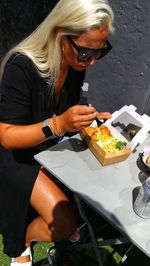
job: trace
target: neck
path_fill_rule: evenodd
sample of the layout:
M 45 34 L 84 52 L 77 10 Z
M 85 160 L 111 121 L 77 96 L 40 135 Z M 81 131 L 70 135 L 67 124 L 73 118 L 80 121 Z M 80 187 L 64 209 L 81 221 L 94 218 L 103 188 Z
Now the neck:
M 60 93 L 61 89 L 62 91 L 63 85 L 67 76 L 68 72 L 69 65 L 65 64 L 62 62 L 60 68 L 60 73 L 58 79 L 55 84 L 55 92 Z

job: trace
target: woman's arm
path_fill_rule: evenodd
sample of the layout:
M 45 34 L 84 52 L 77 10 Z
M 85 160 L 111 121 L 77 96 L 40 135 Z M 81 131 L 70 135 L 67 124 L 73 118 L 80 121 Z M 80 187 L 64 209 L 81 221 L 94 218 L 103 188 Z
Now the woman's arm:
M 29 148 L 39 144 L 44 141 L 46 140 L 46 138 L 42 130 L 43 122 L 41 122 L 31 125 L 16 125 L 1 123 L 1 130 L 0 128 L 1 134 L 1 144 L 5 147 L 9 149 Z M 58 131 L 56 132 L 58 135 L 66 132 L 74 132 L 79 131 L 84 128 L 90 125 L 95 118 L 96 118 L 97 114 L 94 107 L 90 106 L 91 107 L 84 105 L 76 105 L 72 107 L 71 107 L 62 114 L 55 117 L 56 127 L 56 129 L 54 127 L 54 123 L 53 118 L 49 118 L 49 124 L 51 129 L 52 127 L 53 131 L 53 132 Z
M 46 140 L 46 138 L 42 130 L 42 122 L 37 123 L 32 125 L 15 125 L 3 123 L 1 123 L 0 128 L 0 136 L 1 144 L 8 149 L 9 149 L 30 148 Z

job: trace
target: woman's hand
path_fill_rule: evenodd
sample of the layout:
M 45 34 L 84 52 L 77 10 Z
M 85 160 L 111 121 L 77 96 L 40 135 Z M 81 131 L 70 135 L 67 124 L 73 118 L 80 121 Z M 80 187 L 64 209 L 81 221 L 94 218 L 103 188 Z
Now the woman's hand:
M 72 107 L 71 107 L 62 114 L 58 116 L 57 117 L 57 127 L 58 133 L 69 132 L 74 132 L 79 131 L 84 128 L 89 126 L 97 116 L 98 114 L 95 109 L 95 108 L 90 105 L 89 106 L 85 105 L 76 105 Z

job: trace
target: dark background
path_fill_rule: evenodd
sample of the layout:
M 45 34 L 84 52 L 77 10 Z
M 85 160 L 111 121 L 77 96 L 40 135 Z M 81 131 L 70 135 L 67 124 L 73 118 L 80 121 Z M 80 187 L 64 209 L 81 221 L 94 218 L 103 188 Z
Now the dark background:
M 139 113 L 146 113 L 150 116 L 150 0 L 124 0 L 108 0 L 114 11 L 115 17 L 115 32 L 111 35 L 109 39 L 113 46 L 111 53 L 101 60 L 97 62 L 94 66 L 88 68 L 85 81 L 89 83 L 89 90 L 87 94 L 88 100 L 91 103 L 96 107 L 98 111 L 108 111 L 112 112 L 119 109 L 124 105 L 132 104 L 136 106 Z M 4 55 L 7 50 L 35 29 L 48 13 L 54 1 L 52 0 L 14 0 L 0 0 L 0 56 Z

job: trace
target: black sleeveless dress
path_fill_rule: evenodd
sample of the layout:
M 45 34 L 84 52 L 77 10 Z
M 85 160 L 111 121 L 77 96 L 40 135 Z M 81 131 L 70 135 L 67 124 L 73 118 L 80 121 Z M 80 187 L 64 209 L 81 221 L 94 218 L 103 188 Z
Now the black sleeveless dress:
M 18 125 L 27 125 L 42 121 L 54 114 L 59 114 L 65 111 L 69 107 L 79 102 L 79 100 L 85 74 L 85 71 L 76 71 L 70 68 L 65 83 L 62 94 L 61 103 L 58 108 L 57 104 L 56 106 L 54 88 L 47 83 L 44 79 L 40 77 L 38 72 L 29 58 L 20 54 L 14 54 L 9 60 L 6 65 L 0 88 L 0 122 Z M 4 248 L 4 253 L 11 257 L 19 256 L 24 251 L 25 235 L 27 226 L 36 215 L 31 208 L 29 203 L 32 190 L 40 168 L 40 165 L 32 158 L 35 154 L 57 143 L 58 139 L 52 140 L 48 140 L 43 143 L 42 144 L 30 149 L 8 150 L 1 145 L 0 148 L 0 232 L 3 236 Z

